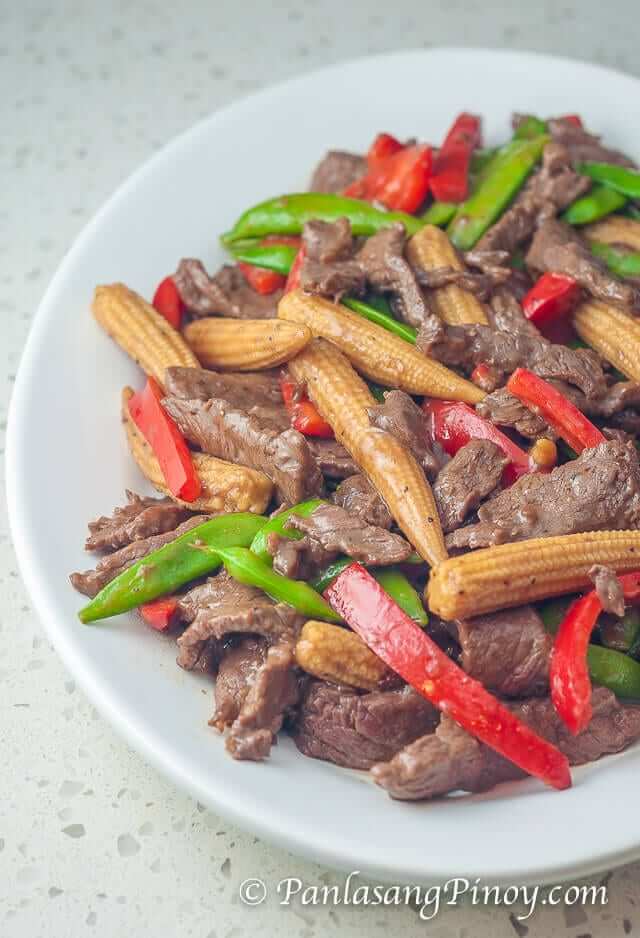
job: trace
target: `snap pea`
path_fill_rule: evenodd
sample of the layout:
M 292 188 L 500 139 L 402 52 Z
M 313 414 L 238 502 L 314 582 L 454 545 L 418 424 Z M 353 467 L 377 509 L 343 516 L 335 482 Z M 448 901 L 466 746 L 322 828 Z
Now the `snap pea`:
M 529 140 L 539 136 L 547 132 L 547 123 L 543 120 L 534 116 L 528 116 L 518 126 L 513 135 L 514 139 L 519 140 Z
M 436 201 L 426 210 L 421 217 L 424 224 L 428 224 L 440 227 L 445 227 L 451 221 L 457 210 L 458 206 L 456 203 L 438 202 Z
M 271 567 L 249 549 L 241 547 L 227 547 L 216 550 L 228 573 L 239 582 L 257 587 L 265 592 L 274 600 L 288 604 L 307 617 L 335 622 L 341 622 L 340 618 L 318 593 L 307 582 L 294 580 L 274 572 Z
M 257 533 L 250 546 L 250 551 L 270 566 L 272 557 L 267 548 L 267 541 L 270 534 L 277 534 L 297 541 L 303 537 L 302 533 L 294 529 L 285 528 L 287 520 L 293 515 L 307 517 L 318 507 L 326 502 L 321 499 L 313 499 L 298 504 L 281 512 L 265 523 Z
M 420 597 L 405 575 L 395 567 L 367 568 L 372 575 L 387 593 L 407 615 L 422 626 L 428 624 L 428 616 Z M 312 582 L 312 587 L 321 593 L 336 579 L 336 577 L 354 562 L 350 557 L 341 557 L 326 567 Z
M 411 343 L 415 345 L 417 332 L 414 328 L 399 321 L 389 314 L 359 300 L 351 298 L 343 298 L 342 303 L 353 311 Z
M 262 244 L 256 239 L 243 240 L 229 245 L 230 249 L 235 259 L 255 266 L 272 270 L 283 275 L 288 275 L 298 250 L 292 245 L 280 244 Z
M 596 181 L 603 184 L 632 199 L 640 199 L 640 172 L 632 169 L 616 165 L 599 162 L 583 162 L 578 165 L 578 171 Z
M 458 208 L 458 203 L 442 202 L 435 201 L 421 216 L 423 223 L 441 227 L 445 227 L 452 219 Z M 470 171 L 470 184 L 472 190 L 480 184 L 496 153 L 498 148 L 487 148 L 474 151 L 471 158 Z
M 79 613 L 80 620 L 85 624 L 122 613 L 174 591 L 184 584 L 211 572 L 220 566 L 220 558 L 214 549 L 224 546 L 245 547 L 250 544 L 267 519 L 250 513 L 231 513 L 211 518 L 133 564 L 106 585 Z
M 284 195 L 268 200 L 250 208 L 241 215 L 231 230 L 223 235 L 221 239 L 226 246 L 238 240 L 275 234 L 301 234 L 304 223 L 315 218 L 332 223 L 341 217 L 347 217 L 351 224 L 352 233 L 359 235 L 371 235 L 383 227 L 397 221 L 403 224 L 408 234 L 414 234 L 424 224 L 421 220 L 405 213 L 383 211 L 364 201 L 333 194 L 310 193 Z
M 640 220 L 640 207 L 634 203 L 628 202 L 621 213 L 622 214 L 635 220 Z
M 561 216 L 564 221 L 572 225 L 579 226 L 594 222 L 618 210 L 626 204 L 626 197 L 606 186 L 597 184 L 585 195 L 574 201 Z
M 619 277 L 640 277 L 640 252 L 628 251 L 619 249 L 609 244 L 593 241 L 590 245 L 592 253 L 604 261 L 612 273 Z

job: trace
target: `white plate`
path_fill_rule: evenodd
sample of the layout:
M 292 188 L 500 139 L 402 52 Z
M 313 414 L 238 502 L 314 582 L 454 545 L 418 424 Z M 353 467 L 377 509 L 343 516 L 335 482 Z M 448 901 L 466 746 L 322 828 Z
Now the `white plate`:
M 9 422 L 7 452 L 8 497 L 13 534 L 22 572 L 37 610 L 62 658 L 100 710 L 149 761 L 199 798 L 244 827 L 291 850 L 345 869 L 357 869 L 388 880 L 440 880 L 460 874 L 492 881 L 552 881 L 627 861 L 640 855 L 640 815 L 634 809 L 640 752 L 636 749 L 574 772 L 575 788 L 560 794 L 532 781 L 504 786 L 490 793 L 421 804 L 394 803 L 363 776 L 302 757 L 284 737 L 266 765 L 233 762 L 224 752 L 222 740 L 206 725 L 212 706 L 207 683 L 176 668 L 174 647 L 127 615 L 90 628 L 75 619 L 82 600 L 67 583 L 68 572 L 91 564 L 82 549 L 87 520 L 121 502 L 125 487 L 144 488 L 127 450 L 119 420 L 119 391 L 125 383 L 139 384 L 140 374 L 96 326 L 87 310 L 95 284 L 121 280 L 147 296 L 183 255 L 201 257 L 212 270 L 224 259 L 216 239 L 245 207 L 263 198 L 302 188 L 315 162 L 329 146 L 363 151 L 377 130 L 439 141 L 456 113 L 463 109 L 483 114 L 489 143 L 507 138 L 511 110 L 550 114 L 577 112 L 611 144 L 640 155 L 640 121 L 629 119 L 640 92 L 638 81 L 594 66 L 520 53 L 445 49 L 395 54 L 332 67 L 262 92 L 210 117 L 176 140 L 136 172 L 88 225 L 60 267 L 40 307 L 19 369 Z

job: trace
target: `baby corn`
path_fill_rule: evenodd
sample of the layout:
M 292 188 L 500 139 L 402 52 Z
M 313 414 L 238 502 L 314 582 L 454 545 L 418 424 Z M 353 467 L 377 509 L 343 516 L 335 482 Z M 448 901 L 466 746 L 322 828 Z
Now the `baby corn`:
M 166 368 L 171 366 L 200 367 L 198 360 L 181 335 L 170 325 L 168 321 L 140 296 L 121 283 L 106 286 L 98 286 L 95 291 L 92 310 L 97 321 L 111 338 L 115 340 L 128 355 L 142 367 L 146 374 L 155 377 L 162 385 Z
M 485 395 L 479 388 L 439 363 L 429 358 L 413 346 L 374 323 L 368 321 L 345 307 L 298 290 L 285 294 L 278 306 L 278 318 L 306 325 L 314 335 L 328 339 L 342 350 L 357 370 L 372 380 L 389 387 L 401 389 L 411 394 L 419 394 L 447 400 L 458 400 L 473 404 L 479 402 Z
M 308 394 L 322 415 L 331 425 L 337 438 L 344 446 L 381 495 L 398 525 L 423 558 L 432 565 L 447 557 L 438 514 L 431 489 L 422 470 L 411 453 L 395 437 L 370 425 L 367 409 L 376 403 L 364 380 L 359 377 L 345 356 L 335 345 L 322 339 L 315 339 L 288 366 L 294 379 L 306 385 Z
M 133 393 L 132 388 L 125 388 L 122 397 L 122 418 L 132 454 L 142 473 L 156 489 L 171 497 L 177 502 L 196 511 L 211 512 L 229 512 L 246 511 L 261 514 L 266 508 L 273 494 L 273 486 L 269 479 L 259 471 L 229 463 L 202 453 L 192 453 L 194 466 L 201 483 L 202 493 L 197 500 L 187 503 L 175 498 L 166 487 L 160 466 L 151 448 L 136 426 L 129 413 L 128 402 Z
M 192 321 L 184 330 L 184 338 L 203 366 L 238 371 L 253 371 L 271 368 L 286 362 L 300 351 L 313 336 L 306 326 L 277 319 L 257 320 L 237 320 L 210 317 Z
M 633 219 L 612 215 L 600 221 L 588 226 L 584 230 L 585 235 L 591 240 L 608 244 L 623 244 L 640 252 L 640 222 Z
M 409 260 L 415 267 L 419 267 L 427 271 L 447 267 L 462 271 L 464 267 L 455 249 L 445 232 L 432 225 L 426 225 L 409 240 L 407 251 Z M 482 323 L 486 325 L 488 321 L 482 304 L 475 295 L 455 284 L 451 284 L 433 290 L 429 295 L 430 304 L 439 317 L 448 324 Z
M 573 325 L 580 338 L 631 380 L 640 381 L 640 322 L 619 309 L 596 300 L 589 300 L 579 305 L 573 317 Z
M 592 585 L 588 573 L 593 564 L 604 564 L 619 573 L 640 569 L 640 531 L 598 531 L 529 540 L 477 550 L 445 561 L 432 570 L 427 589 L 428 608 L 446 620 L 456 620 L 579 590 Z
M 315 620 L 308 620 L 303 627 L 295 647 L 296 664 L 308 673 L 323 680 L 348 685 L 370 691 L 378 688 L 382 679 L 390 673 L 385 663 L 373 653 L 357 634 L 342 627 Z

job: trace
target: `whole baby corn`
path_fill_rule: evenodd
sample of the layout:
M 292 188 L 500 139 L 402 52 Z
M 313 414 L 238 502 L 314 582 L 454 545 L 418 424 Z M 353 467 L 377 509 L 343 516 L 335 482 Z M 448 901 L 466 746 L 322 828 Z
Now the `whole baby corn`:
M 573 317 L 573 325 L 580 338 L 631 380 L 640 381 L 640 322 L 619 309 L 596 300 L 587 300 L 579 305 Z
M 296 663 L 306 672 L 320 679 L 340 684 L 345 684 L 365 690 L 372 691 L 379 687 L 381 681 L 391 673 L 386 664 L 374 654 L 357 634 L 344 628 L 321 621 L 309 620 L 304 624 L 295 647 Z
M 207 317 L 191 322 L 184 330 L 184 337 L 199 361 L 206 367 L 239 371 L 253 371 L 267 369 L 283 364 L 298 353 L 313 336 L 306 326 L 277 319 L 257 320 L 234 320 L 217 317 Z
M 422 557 L 432 565 L 444 559 L 447 555 L 438 514 L 431 488 L 422 470 L 411 453 L 392 435 L 371 426 L 367 409 L 375 405 L 375 400 L 366 384 L 357 374 L 346 357 L 335 345 L 322 339 L 314 339 L 288 366 L 294 379 L 305 385 L 310 398 L 333 429 L 336 437 L 345 447 L 359 467 L 369 478 L 382 497 L 400 528 Z
M 235 465 L 202 453 L 192 453 L 193 464 L 201 483 L 201 496 L 193 502 L 187 503 L 175 498 L 167 489 L 159 463 L 149 445 L 136 426 L 130 415 L 128 403 L 133 393 L 132 388 L 124 388 L 122 396 L 122 418 L 131 452 L 140 470 L 156 489 L 171 497 L 176 501 L 195 511 L 212 512 L 251 512 L 260 514 L 265 510 L 273 494 L 273 486 L 269 479 L 260 472 L 246 467 Z
M 445 232 L 432 225 L 426 225 L 409 240 L 407 250 L 408 257 L 414 267 L 418 267 L 428 271 L 445 267 L 461 271 L 465 269 L 456 251 Z M 474 323 L 487 324 L 488 320 L 482 304 L 475 295 L 454 283 L 432 290 L 429 295 L 430 304 L 439 317 L 448 324 L 457 324 Z
M 339 347 L 357 370 L 375 382 L 414 394 L 419 394 L 447 400 L 459 400 L 475 405 L 486 395 L 478 387 L 436 361 L 429 358 L 416 348 L 394 334 L 367 320 L 343 306 L 296 289 L 288 293 L 281 299 L 278 308 L 278 318 L 306 325 L 315 336 L 327 339 Z
M 588 571 L 597 563 L 621 573 L 637 569 L 640 565 L 640 531 L 599 531 L 528 540 L 481 549 L 441 562 L 431 573 L 425 596 L 431 611 L 448 621 L 465 618 L 579 590 L 592 584 Z
M 96 287 L 92 307 L 93 314 L 100 325 L 143 370 L 162 384 L 166 367 L 178 366 L 199 368 L 200 364 L 180 333 L 173 328 L 168 321 L 140 296 L 120 282 L 112 285 Z

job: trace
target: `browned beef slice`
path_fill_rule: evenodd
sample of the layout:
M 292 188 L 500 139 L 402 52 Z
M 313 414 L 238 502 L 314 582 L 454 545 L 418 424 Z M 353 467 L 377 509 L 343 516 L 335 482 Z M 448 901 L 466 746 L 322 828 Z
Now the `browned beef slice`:
M 500 287 L 494 291 L 489 308 L 490 321 L 494 328 L 500 332 L 514 334 L 525 334 L 537 339 L 545 341 L 536 326 L 526 318 L 519 302 L 511 290 L 506 287 Z
M 640 289 L 629 282 L 622 281 L 611 274 L 604 262 L 594 256 L 586 243 L 573 227 L 555 219 L 551 219 L 545 222 L 537 229 L 526 256 L 526 264 L 535 270 L 542 272 L 553 272 L 571 277 L 596 298 L 629 309 L 640 307 Z
M 490 227 L 477 244 L 480 250 L 504 250 L 510 253 L 530 237 L 542 219 L 554 216 L 590 188 L 590 180 L 577 174 L 572 167 L 569 151 L 560 144 L 553 142 L 544 147 L 542 167 L 531 177 L 513 203 L 501 217 L 497 223 Z
M 342 553 L 361 563 L 378 566 L 400 563 L 407 560 L 412 552 L 411 545 L 402 537 L 383 528 L 370 525 L 337 505 L 323 504 L 306 517 L 291 515 L 284 526 L 298 531 L 320 544 L 325 551 L 332 553 Z
M 361 474 L 356 474 L 347 478 L 339 484 L 331 499 L 334 503 L 347 510 L 350 514 L 360 518 L 368 524 L 389 529 L 394 521 L 386 505 L 368 478 Z
M 278 290 L 269 295 L 262 295 L 253 289 L 236 266 L 224 265 L 213 278 L 208 275 L 201 261 L 194 259 L 182 259 L 173 277 L 183 302 L 193 316 L 200 317 L 217 314 L 232 318 L 245 319 L 273 318 L 277 316 L 277 305 L 283 291 Z
M 393 797 L 404 800 L 419 800 L 436 797 L 457 790 L 476 792 L 488 790 L 500 782 L 525 777 L 520 769 L 471 736 L 444 714 L 435 734 L 422 737 L 401 750 L 389 761 L 372 766 L 371 773 L 375 781 Z M 576 736 L 572 735 L 557 715 L 549 698 L 536 698 L 510 705 L 510 709 L 537 733 L 559 748 L 573 765 L 580 765 L 626 748 L 640 736 L 640 708 L 621 705 L 610 690 L 600 687 L 592 693 L 593 718 L 589 726 Z
M 183 506 L 178 505 L 169 498 L 144 497 L 127 490 L 127 502 L 125 506 L 115 508 L 111 516 L 102 516 L 88 524 L 90 534 L 85 543 L 85 549 L 89 551 L 112 551 L 117 550 L 135 541 L 174 530 L 179 524 L 191 516 L 192 512 Z
M 404 745 L 424 734 L 433 732 L 439 718 L 438 712 L 433 706 L 410 687 L 362 694 L 354 689 L 312 680 L 304 693 L 294 731 L 294 742 L 303 754 L 354 769 L 366 769 L 377 762 L 391 758 Z
M 124 570 L 135 562 L 207 520 L 208 516 L 204 515 L 196 515 L 189 518 L 173 530 L 134 541 L 102 558 L 93 570 L 88 570 L 83 573 L 77 572 L 70 575 L 70 581 L 74 588 L 85 595 L 91 597 L 96 596 L 99 591 Z
M 635 529 L 640 525 L 640 469 L 637 452 L 633 444 L 624 444 L 617 441 L 607 441 L 594 448 L 585 450 L 578 458 L 555 468 L 550 474 L 535 473 L 523 476 L 511 486 L 480 507 L 478 511 L 479 523 L 458 529 L 447 537 L 447 544 L 451 549 L 475 548 L 538 537 L 578 533 L 585 531 Z
M 323 570 L 335 557 L 335 553 L 326 551 L 319 542 L 307 537 L 296 540 L 272 532 L 267 538 L 267 549 L 273 558 L 273 569 L 277 572 L 292 579 L 310 580 Z
M 589 571 L 589 575 L 593 582 L 604 611 L 620 617 L 624 615 L 625 605 L 623 589 L 615 570 L 603 565 L 596 564 Z
M 402 391 L 395 390 L 384 393 L 384 403 L 368 407 L 368 414 L 373 426 L 394 436 L 412 452 L 418 462 L 432 479 L 440 468 L 440 462 L 432 451 L 429 444 L 427 422 L 424 413 L 408 394 Z
M 552 118 L 548 120 L 548 127 L 554 141 L 563 145 L 569 152 L 571 160 L 575 163 L 590 161 L 611 163 L 632 168 L 636 165 L 630 158 L 620 152 L 602 145 L 600 138 L 589 133 L 574 123 L 561 118 Z
M 323 479 L 304 436 L 292 428 L 280 432 L 264 425 L 254 416 L 222 399 L 198 400 L 185 400 L 171 397 L 163 399 L 163 405 L 186 438 L 205 452 L 228 461 L 260 470 L 272 480 L 281 499 L 292 505 L 321 492 L 323 487 Z
M 312 220 L 305 223 L 302 236 L 304 251 L 303 261 L 300 273 L 300 286 L 304 290 L 337 299 L 346 293 L 359 294 L 364 293 L 365 283 L 364 272 L 354 256 L 355 247 L 351 233 L 351 226 L 347 218 L 341 218 L 332 223 L 319 220 Z
M 499 388 L 486 396 L 483 400 L 476 405 L 476 409 L 479 414 L 497 425 L 514 429 L 523 436 L 533 440 L 543 436 L 553 438 L 554 434 L 547 425 L 545 420 L 525 406 L 521 401 L 504 388 Z
M 370 285 L 380 292 L 392 294 L 392 302 L 399 316 L 407 323 L 418 328 L 429 315 L 427 304 L 414 272 L 404 256 L 405 230 L 403 224 L 395 223 L 368 238 L 358 254 L 358 259 Z
M 433 491 L 444 532 L 449 532 L 460 526 L 470 513 L 476 509 L 486 497 L 496 489 L 508 460 L 502 450 L 494 443 L 488 440 L 472 440 L 460 449 L 456 454 L 439 472 L 433 487 Z
M 309 188 L 311 192 L 332 193 L 340 193 L 367 172 L 367 165 L 365 157 L 344 151 L 331 150 L 325 155 L 314 171 Z
M 271 641 L 277 641 L 294 638 L 304 619 L 290 606 L 280 603 L 276 604 L 260 590 L 254 587 L 239 583 L 223 571 L 192 589 L 181 598 L 179 606 L 181 618 L 189 624 L 177 641 L 179 650 L 178 664 L 187 670 L 192 670 L 199 658 L 204 647 L 213 640 L 220 640 L 228 635 L 236 633 L 249 633 L 263 636 Z
M 232 724 L 226 742 L 226 749 L 234 759 L 260 761 L 268 756 L 276 735 L 282 725 L 286 712 L 296 704 L 298 699 L 298 683 L 294 669 L 295 659 L 292 645 L 284 642 L 272 646 L 267 650 L 266 657 L 244 699 L 238 715 Z
M 602 396 L 594 399 L 586 397 L 575 388 L 567 385 L 562 382 L 554 382 L 555 386 L 581 410 L 589 416 L 604 419 L 616 418 L 622 414 L 632 413 L 640 408 L 640 383 L 629 381 L 619 381 L 608 387 Z
M 476 617 L 458 623 L 458 641 L 462 649 L 461 663 L 465 671 L 495 693 L 508 697 L 538 696 L 548 691 L 549 658 L 553 642 L 540 617 L 532 606 L 524 606 Z
M 268 646 L 267 641 L 260 637 L 239 635 L 224 648 L 216 677 L 214 693 L 215 705 L 215 713 L 208 723 L 220 730 L 232 724 L 239 714 L 250 687 L 254 683 L 259 670 L 264 663 Z
M 358 472 L 358 468 L 345 448 L 335 439 L 314 438 L 310 437 L 307 442 L 317 466 L 323 475 L 329 478 L 343 479 Z

